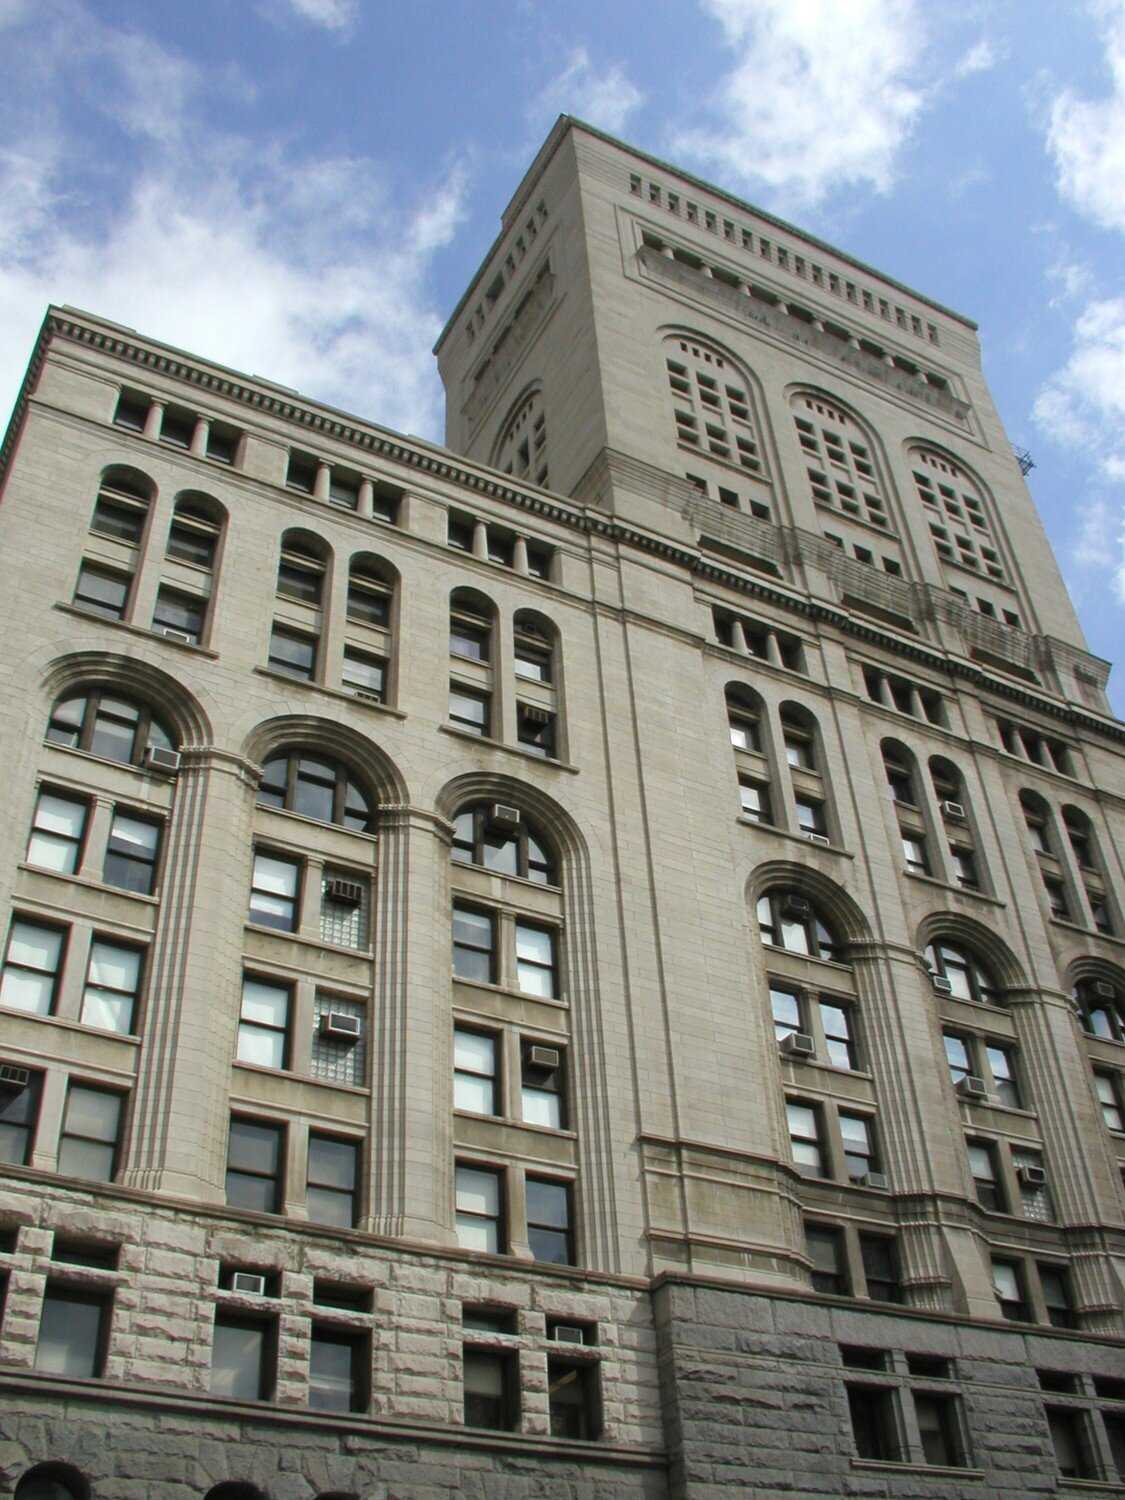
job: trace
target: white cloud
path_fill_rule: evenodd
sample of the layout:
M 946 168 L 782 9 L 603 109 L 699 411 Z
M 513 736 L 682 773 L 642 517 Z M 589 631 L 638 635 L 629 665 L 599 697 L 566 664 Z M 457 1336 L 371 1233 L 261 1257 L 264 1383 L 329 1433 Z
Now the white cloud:
M 285 0 L 292 11 L 301 19 L 329 30 L 343 32 L 350 30 L 358 16 L 358 0 Z
M 1103 498 L 1098 498 L 1078 508 L 1078 531 L 1070 550 L 1071 561 L 1078 569 L 1098 574 L 1110 573 L 1110 586 L 1117 601 L 1125 605 L 1125 505 L 1112 503 Z M 1091 590 L 1080 586 L 1078 592 L 1085 597 Z M 1120 477 L 1125 478 L 1125 470 Z
M 1097 100 L 1082 99 L 1068 89 L 1056 96 L 1050 108 L 1047 147 L 1056 165 L 1058 190 L 1080 211 L 1105 228 L 1125 230 L 1125 0 L 1096 0 L 1093 9 L 1102 21 L 1106 63 L 1111 83 L 1110 93 Z
M 543 90 L 530 113 L 536 120 L 562 113 L 572 114 L 610 133 L 620 134 L 629 118 L 643 101 L 644 95 L 631 81 L 620 66 L 614 64 L 599 72 L 594 68 L 585 47 L 577 47 L 572 51 L 564 68 Z
M 1001 59 L 1001 53 L 989 39 L 982 37 L 959 59 L 954 68 L 954 75 L 959 78 L 990 70 L 998 64 Z
M 244 371 L 257 372 L 391 427 L 439 435 L 439 387 L 429 350 L 442 322 L 427 287 L 432 256 L 448 242 L 460 218 L 466 183 L 459 167 L 405 198 L 394 190 L 379 162 L 364 158 L 300 155 L 280 145 L 219 134 L 210 122 L 217 112 L 203 82 L 173 54 L 102 28 L 70 1 L 53 13 L 73 44 L 68 53 L 59 34 L 45 40 L 56 60 L 55 92 L 66 97 L 71 63 L 81 67 L 93 48 L 119 65 L 114 107 L 113 174 L 93 177 L 85 164 L 81 115 L 53 121 L 37 137 L 0 144 L 0 396 L 0 405 L 10 406 L 46 303 L 69 302 Z M 140 58 L 153 63 L 153 77 L 171 80 L 163 124 L 155 130 L 149 107 L 153 95 Z
M 1089 266 L 1083 262 L 1075 261 L 1063 257 L 1049 265 L 1046 273 L 1049 280 L 1055 283 L 1058 289 L 1056 294 L 1050 300 L 1049 305 L 1054 308 L 1081 297 L 1089 295 L 1093 285 L 1093 275 Z
M 925 9 L 913 0 L 813 0 L 699 0 L 720 24 L 735 63 L 714 89 L 718 120 L 714 126 L 679 133 L 673 150 L 716 164 L 730 179 L 743 184 L 764 183 L 798 208 L 818 203 L 834 190 L 860 183 L 886 193 L 894 181 L 897 154 L 909 136 L 924 102 L 919 66 L 925 45 Z
M 1107 480 L 1119 481 L 1125 477 L 1125 298 L 1110 298 L 1088 302 L 1075 324 L 1071 353 L 1065 365 L 1043 386 L 1032 407 L 1035 420 L 1048 436 L 1061 444 L 1084 450 Z

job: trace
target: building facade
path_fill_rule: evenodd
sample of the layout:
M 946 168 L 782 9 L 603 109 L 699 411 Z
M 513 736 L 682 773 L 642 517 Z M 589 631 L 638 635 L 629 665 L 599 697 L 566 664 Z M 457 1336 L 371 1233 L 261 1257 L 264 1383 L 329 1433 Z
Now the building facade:
M 791 227 L 564 116 L 541 149 L 436 350 L 447 395 L 446 448 L 407 438 L 67 307 L 49 309 L 2 453 L 0 584 L 11 603 L 3 674 L 8 782 L 0 871 L 8 922 L 0 984 L 0 1476 L 18 1500 L 330 1500 L 417 1497 L 997 1496 L 1123 1491 L 1125 1484 L 1125 742 L 983 378 L 974 324 Z

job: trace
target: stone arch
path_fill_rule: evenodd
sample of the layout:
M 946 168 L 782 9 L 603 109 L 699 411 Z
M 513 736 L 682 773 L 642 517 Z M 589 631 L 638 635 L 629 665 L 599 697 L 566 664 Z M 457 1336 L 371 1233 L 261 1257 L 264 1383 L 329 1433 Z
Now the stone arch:
M 58 656 L 48 666 L 41 679 L 50 705 L 63 696 L 80 692 L 83 688 L 110 685 L 126 698 L 141 699 L 165 721 L 181 748 L 212 744 L 212 726 L 199 701 L 179 681 L 163 670 L 137 657 L 127 657 L 104 651 L 85 651 Z
M 491 466 L 515 474 L 534 478 L 540 467 L 535 461 L 534 436 L 531 429 L 536 419 L 536 413 L 543 416 L 543 382 L 537 378 L 526 383 L 508 407 L 499 423 L 488 461 Z M 510 467 L 505 465 L 506 450 L 518 435 L 525 424 L 528 428 L 528 461 L 526 467 L 518 468 L 514 458 Z M 543 428 L 544 438 L 540 446 L 545 462 L 546 449 L 545 422 Z
M 752 909 L 761 896 L 778 887 L 785 887 L 808 897 L 817 913 L 845 947 L 872 942 L 873 934 L 868 919 L 855 900 L 837 883 L 809 865 L 790 860 L 774 860 L 758 865 L 749 878 L 747 895 Z
M 946 940 L 963 948 L 993 977 L 1000 991 L 1025 989 L 1028 983 L 1026 970 L 1009 945 L 993 927 L 965 914 L 944 910 L 927 914 L 918 925 L 915 942 L 920 964 L 925 967 L 923 956 L 930 944 L 938 940 Z
M 13 1500 L 91 1500 L 92 1492 L 90 1484 L 83 1474 L 71 1464 L 57 1461 L 45 1461 L 34 1465 L 23 1474 L 16 1485 L 13 1494 Z
M 482 770 L 475 770 L 463 774 L 446 783 L 437 796 L 435 806 L 440 816 L 449 821 L 464 804 L 488 800 L 503 801 L 519 807 L 527 813 L 550 840 L 561 863 L 588 859 L 588 846 L 572 817 L 549 795 L 530 783 L 500 774 Z
M 114 463 L 104 466 L 99 477 L 99 489 L 108 488 L 117 489 L 149 504 L 156 498 L 158 488 L 156 483 L 146 472 L 131 465 Z
M 304 748 L 345 761 L 366 781 L 380 806 L 400 806 L 408 801 L 407 785 L 394 761 L 367 736 L 345 724 L 312 715 L 285 715 L 263 721 L 253 728 L 243 742 L 241 753 L 259 766 L 272 754 L 286 748 Z

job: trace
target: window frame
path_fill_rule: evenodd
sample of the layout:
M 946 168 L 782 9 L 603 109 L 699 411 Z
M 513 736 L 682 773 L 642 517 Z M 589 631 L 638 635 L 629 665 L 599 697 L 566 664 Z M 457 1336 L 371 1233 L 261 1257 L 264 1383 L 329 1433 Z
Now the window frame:
M 301 901 L 305 861 L 301 858 L 275 852 L 267 846 L 256 845 L 252 849 L 252 856 L 249 907 L 247 921 L 255 926 L 278 932 L 294 933 L 299 930 L 301 913 Z M 287 894 L 278 895 L 267 887 L 258 883 L 259 875 L 258 866 L 260 860 L 269 860 L 276 864 L 289 867 L 293 872 L 293 892 L 291 897 Z M 287 922 L 265 919 L 255 915 L 255 896 L 270 897 L 279 902 L 286 902 L 292 908 Z
M 377 815 L 375 798 L 363 780 L 347 762 L 314 746 L 293 746 L 272 751 L 262 762 L 262 772 L 256 795 L 256 806 L 276 811 L 284 811 L 323 825 L 366 834 L 374 833 Z M 328 780 L 301 773 L 304 762 L 316 763 L 332 771 L 331 814 L 326 820 L 299 807 L 303 785 L 328 788 Z M 352 811 L 353 795 L 362 802 L 364 809 L 362 826 L 355 826 L 360 820 Z M 270 780 L 271 768 L 275 768 L 284 761 L 283 777 Z M 281 800 L 268 800 L 279 795 Z
M 226 1205 L 243 1211 L 265 1213 L 275 1215 L 281 1212 L 285 1180 L 287 1137 L 287 1123 L 278 1120 L 232 1112 L 229 1123 L 225 1180 Z M 269 1173 L 240 1166 L 232 1166 L 231 1146 L 234 1141 L 236 1126 L 271 1134 L 274 1142 L 275 1170 Z M 231 1192 L 231 1177 L 273 1183 L 270 1208 L 261 1208 L 255 1204 L 235 1201 Z
M 143 768 L 146 753 L 151 748 L 178 749 L 178 742 L 169 732 L 164 723 L 143 701 L 133 698 L 127 693 L 118 693 L 110 686 L 98 686 L 85 690 L 60 694 L 52 704 L 45 733 L 47 742 L 69 749 L 75 749 L 113 763 Z M 136 722 L 115 718 L 111 713 L 105 716 L 109 723 L 132 723 L 130 755 L 125 759 L 94 748 L 102 702 L 106 700 L 124 705 L 136 712 Z M 59 718 L 59 710 L 76 701 L 83 704 L 78 729 Z M 75 736 L 75 744 L 66 742 L 71 734 Z
M 120 1090 L 90 1083 L 72 1074 L 68 1079 L 66 1094 L 58 1138 L 57 1169 L 60 1175 L 78 1177 L 86 1181 L 115 1182 L 120 1163 L 128 1095 Z M 116 1113 L 113 1139 L 84 1134 L 68 1127 L 72 1102 L 78 1094 L 94 1095 L 115 1100 Z M 109 1171 L 95 1177 L 87 1172 L 76 1172 L 64 1166 L 65 1145 L 71 1141 L 107 1149 Z

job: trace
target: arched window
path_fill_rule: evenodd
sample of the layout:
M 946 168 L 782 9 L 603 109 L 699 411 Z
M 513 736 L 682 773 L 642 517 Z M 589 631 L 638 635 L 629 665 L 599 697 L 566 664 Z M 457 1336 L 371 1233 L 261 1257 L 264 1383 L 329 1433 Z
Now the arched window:
M 383 703 L 390 700 L 392 691 L 391 672 L 395 596 L 397 577 L 395 570 L 381 558 L 369 553 L 353 556 L 349 568 L 347 603 L 347 641 L 344 651 L 342 682 L 358 696 Z
M 450 602 L 450 648 L 452 675 L 450 686 L 450 722 L 459 729 L 484 737 L 494 733 L 493 676 L 492 665 L 495 654 L 495 608 L 487 597 L 474 590 L 459 588 L 452 592 Z
M 925 958 L 934 980 L 934 988 L 957 999 L 982 1003 L 1001 1004 L 997 983 L 989 969 L 974 953 L 963 947 L 943 939 L 936 939 L 925 949 Z
M 452 858 L 459 863 L 478 865 L 502 875 L 516 876 L 544 885 L 557 885 L 557 861 L 549 843 L 520 809 L 506 804 L 479 802 L 463 808 L 455 815 Z
M 142 540 L 148 513 L 155 491 L 155 484 L 139 471 L 128 467 L 112 466 L 103 472 L 90 526 L 90 531 L 130 546 L 137 546 Z
M 731 744 L 735 750 L 763 753 L 763 728 L 760 701 L 752 691 L 739 684 L 730 684 L 726 690 L 726 697 Z
M 282 808 L 324 823 L 334 823 L 359 832 L 371 832 L 374 825 L 374 801 L 353 772 L 340 761 L 302 749 L 278 751 L 265 762 L 257 800 L 260 805 Z
M 838 962 L 841 946 L 839 940 L 808 897 L 793 888 L 774 888 L 762 895 L 756 904 L 760 936 L 765 944 L 818 958 Z
M 528 478 L 542 487 L 549 483 L 549 471 L 547 447 L 547 431 L 541 389 L 536 389 L 520 400 L 514 412 L 504 426 L 495 448 L 492 465 L 507 474 L 520 478 Z
M 881 747 L 886 777 L 893 801 L 904 808 L 917 809 L 920 805 L 916 777 L 916 767 L 913 754 L 896 740 L 884 740 Z
M 725 692 L 731 745 L 734 751 L 742 815 L 756 823 L 772 825 L 775 817 L 774 794 L 771 784 L 770 763 L 765 753 L 766 739 L 764 709 L 756 694 L 743 684 L 733 683 L 728 685 Z
M 25 1473 L 16 1486 L 13 1500 L 90 1500 L 90 1486 L 82 1474 L 70 1464 L 47 1462 L 36 1465 Z
M 979 890 L 981 886 L 981 871 L 969 814 L 968 800 L 963 777 L 959 769 L 945 757 L 933 756 L 929 762 L 931 781 L 947 837 L 950 863 L 954 880 L 965 889 Z
M 806 469 L 813 500 L 817 505 L 851 516 L 888 532 L 891 528 L 888 505 L 876 466 L 871 440 L 857 419 L 838 405 L 815 392 L 806 391 L 795 394 L 791 402 L 798 440 L 805 455 Z
M 1054 851 L 1050 830 L 1051 815 L 1049 805 L 1039 794 L 1029 790 L 1022 790 L 1019 795 L 1020 804 L 1033 849 L 1039 854 L 1054 855 Z
M 1094 926 L 1102 933 L 1112 933 L 1115 929 L 1108 891 L 1103 878 L 1097 853 L 1096 838 L 1093 825 L 1087 814 L 1078 807 L 1067 805 L 1061 809 L 1062 821 L 1086 894 Z
M 797 831 L 814 843 L 830 843 L 830 827 L 828 797 L 823 775 L 816 720 L 809 711 L 799 704 L 785 703 L 780 708 L 781 731 L 794 795 L 794 808 Z
M 1079 981 L 1074 991 L 1075 1004 L 1083 1028 L 1090 1036 L 1125 1043 L 1125 981 L 1108 977 L 1086 977 Z
M 282 539 L 277 580 L 277 593 L 281 597 L 318 607 L 323 603 L 325 580 L 330 554 L 326 545 L 311 533 L 297 530 L 286 531 Z
M 764 475 L 764 459 L 748 381 L 729 356 L 699 338 L 674 334 L 664 340 L 665 361 L 678 444 L 705 457 L 740 467 L 756 475 Z
M 216 565 L 218 545 L 225 521 L 224 509 L 212 497 L 201 492 L 187 491 L 177 497 L 167 543 L 167 558 L 212 573 Z
M 557 675 L 554 661 L 555 631 L 552 624 L 534 611 L 520 610 L 514 615 L 514 664 L 516 677 L 545 684 L 554 684 Z
M 52 709 L 47 731 L 49 741 L 127 764 L 143 765 L 149 750 L 174 751 L 177 747 L 169 731 L 147 706 L 106 687 L 60 696 Z

